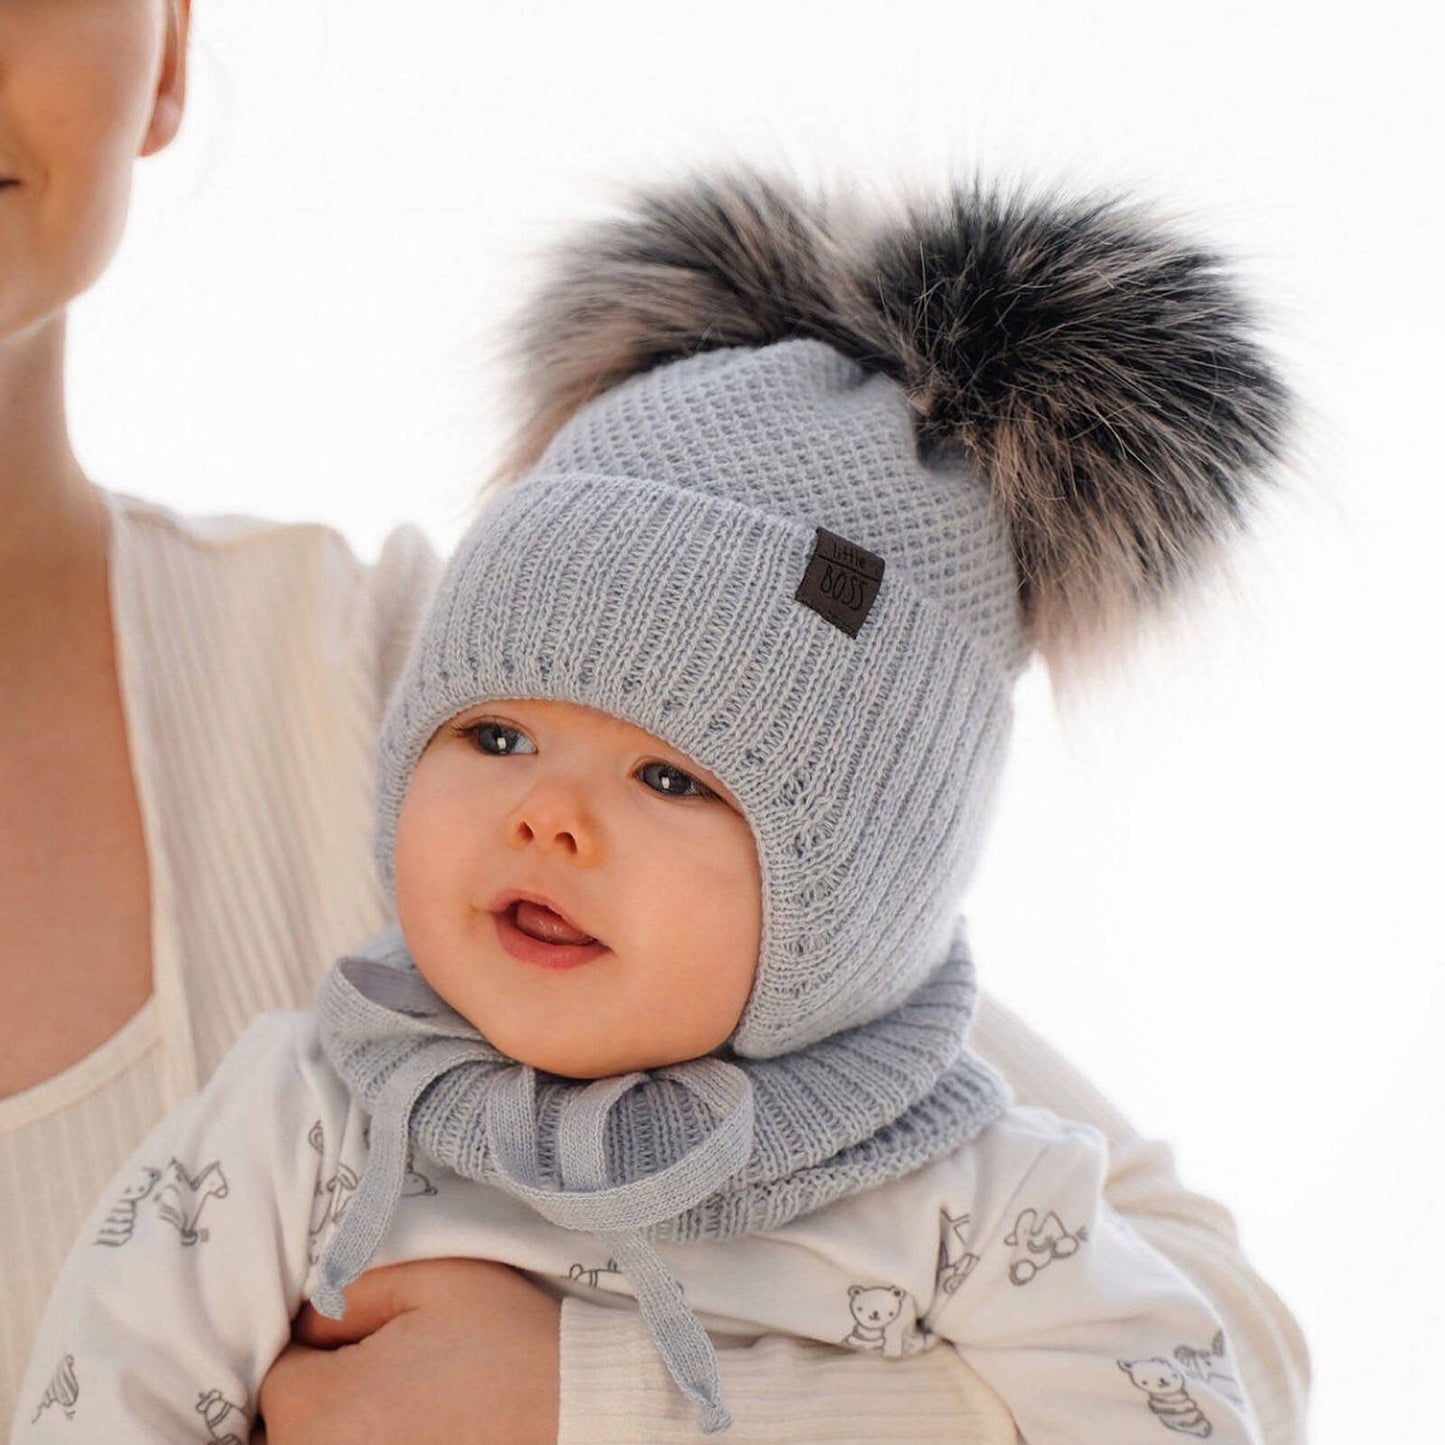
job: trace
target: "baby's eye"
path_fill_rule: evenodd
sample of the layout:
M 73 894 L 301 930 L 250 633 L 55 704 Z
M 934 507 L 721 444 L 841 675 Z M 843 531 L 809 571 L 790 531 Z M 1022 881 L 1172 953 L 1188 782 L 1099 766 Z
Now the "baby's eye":
M 708 797 L 716 796 L 708 788 L 686 772 L 661 762 L 648 762 L 641 767 L 637 774 L 648 787 L 659 793 L 670 796 L 685 796 Z
M 463 731 L 474 740 L 479 750 L 486 754 L 494 756 L 509 756 L 515 754 L 536 753 L 535 745 L 518 729 L 499 723 L 483 721 L 468 724 Z

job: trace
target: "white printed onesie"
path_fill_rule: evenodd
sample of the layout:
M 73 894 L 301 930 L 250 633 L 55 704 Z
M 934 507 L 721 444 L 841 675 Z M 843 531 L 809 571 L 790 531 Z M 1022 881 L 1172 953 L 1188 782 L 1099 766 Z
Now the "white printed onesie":
M 1007 1404 L 1027 1445 L 1076 1445 L 1081 1438 L 1119 1445 L 1164 1445 L 1180 1435 L 1237 1445 L 1259 1441 L 1218 1321 L 1201 1295 L 1102 1201 L 1107 1149 L 1098 1132 L 1036 1108 L 1013 1108 L 974 1141 L 904 1179 L 843 1199 L 766 1234 L 657 1248 L 702 1324 L 714 1335 L 793 1335 L 894 1357 L 934 1348 L 956 1348 Z M 11 1426 L 14 1445 L 60 1442 L 247 1441 L 261 1378 L 289 1339 L 289 1321 L 315 1284 L 315 1262 L 345 1210 L 366 1160 L 366 1119 L 323 1056 L 312 1014 L 271 1013 L 253 1022 L 204 1088 L 158 1125 L 117 1176 L 72 1246 L 47 1309 Z M 594 1237 L 552 1225 L 506 1194 L 418 1157 L 409 1161 L 402 1201 L 372 1264 L 451 1255 L 495 1259 L 523 1270 L 552 1291 L 633 1308 L 627 1281 Z M 723 1401 L 742 1420 L 748 1402 Z

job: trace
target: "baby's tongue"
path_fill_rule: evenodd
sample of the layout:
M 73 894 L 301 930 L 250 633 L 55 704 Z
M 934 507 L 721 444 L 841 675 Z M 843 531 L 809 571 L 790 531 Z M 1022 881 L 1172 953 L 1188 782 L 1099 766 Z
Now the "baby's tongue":
M 595 941 L 590 936 L 574 928 L 552 911 L 544 906 L 520 899 L 516 906 L 517 926 L 524 932 L 542 941 L 555 944 L 581 944 Z

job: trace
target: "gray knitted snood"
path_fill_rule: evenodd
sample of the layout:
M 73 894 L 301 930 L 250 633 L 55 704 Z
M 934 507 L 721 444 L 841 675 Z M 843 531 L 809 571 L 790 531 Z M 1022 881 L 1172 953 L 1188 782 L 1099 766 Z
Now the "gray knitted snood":
M 319 1263 L 314 1305 L 325 1314 L 340 1317 L 343 1289 L 365 1269 L 391 1222 L 401 1192 L 408 1146 L 461 1176 L 501 1188 L 556 1225 L 597 1234 L 629 1280 L 662 1359 L 685 1395 L 698 1402 L 704 1432 L 727 1428 L 712 1345 L 650 1243 L 721 1239 L 777 1228 L 834 1200 L 911 1173 L 971 1138 L 1002 1111 L 1006 1093 L 995 1073 L 961 1046 L 976 993 L 961 927 L 935 976 L 889 1016 L 791 1055 L 769 1060 L 705 1058 L 658 1070 L 586 1083 L 543 1075 L 502 1055 L 428 987 L 395 930 L 333 967 L 317 1004 L 326 1056 L 371 1119 L 370 1152 L 360 1185 Z
M 399 809 L 419 756 L 442 723 L 489 699 L 553 699 L 596 708 L 652 732 L 724 781 L 752 827 L 762 884 L 762 936 L 754 986 L 725 1056 L 589 1084 L 543 1076 L 497 1052 L 431 992 L 395 935 L 334 967 L 319 1002 L 326 1054 L 372 1118 L 371 1155 L 357 1194 L 321 1262 L 317 1305 L 332 1313 L 381 1240 L 397 1203 L 408 1144 L 459 1174 L 506 1190 L 558 1225 L 606 1235 L 667 1364 L 710 1430 L 726 1427 L 712 1348 L 650 1243 L 728 1237 L 767 1227 L 910 1172 L 971 1138 L 1003 1108 L 1003 1084 L 964 1047 L 975 984 L 956 911 L 979 849 L 1009 730 L 1011 685 L 1037 641 L 1057 657 L 1068 639 L 1100 634 L 1185 582 L 1243 517 L 1251 483 L 1278 448 L 1285 393 L 1247 335 L 1248 313 L 1216 262 L 1120 206 L 1029 206 L 966 193 L 845 246 L 814 208 L 748 177 L 642 198 L 635 216 L 574 245 L 529 322 L 534 432 L 552 438 L 523 479 L 485 510 L 450 561 L 383 728 L 376 856 L 389 884 Z

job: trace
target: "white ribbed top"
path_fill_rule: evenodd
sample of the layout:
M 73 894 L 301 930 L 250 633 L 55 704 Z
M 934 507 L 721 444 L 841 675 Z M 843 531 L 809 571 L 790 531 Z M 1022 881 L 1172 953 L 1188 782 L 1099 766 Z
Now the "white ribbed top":
M 378 930 L 387 920 L 370 853 L 374 750 L 382 706 L 436 572 L 436 561 L 417 531 L 394 533 L 374 568 L 361 565 L 333 530 L 239 519 L 195 520 L 128 498 L 112 499 L 111 585 L 125 714 L 150 859 L 155 992 L 138 1014 L 94 1052 L 57 1076 L 0 1102 L 0 1421 L 8 1417 L 50 1283 L 83 1216 L 119 1165 L 159 1117 L 209 1074 L 248 1021 L 261 1010 L 307 1004 L 331 959 Z M 1293 1319 L 1241 1256 L 1227 1212 L 1180 1187 L 1168 1148 L 1141 1140 L 1069 1065 L 1018 1021 L 984 998 L 972 1042 L 1014 1085 L 1021 1099 L 1097 1126 L 1112 1140 L 1109 1201 L 1197 1282 L 1226 1321 L 1269 1445 L 1302 1445 L 1307 1356 Z M 779 1438 L 826 1441 L 881 1438 L 992 1441 L 1009 1438 L 1006 1413 L 977 1376 L 941 1351 L 882 1365 L 788 1340 L 720 1350 L 724 1392 L 773 1401 Z M 569 1300 L 562 1319 L 562 1442 L 695 1439 L 638 1315 Z
M 435 559 L 420 534 L 409 528 L 392 535 L 374 569 L 360 564 L 337 533 L 318 526 L 283 526 L 240 519 L 190 520 L 130 498 L 111 499 L 110 580 L 123 703 L 152 876 L 153 995 L 114 1036 L 73 1066 L 0 1104 L 0 1420 L 8 1417 L 50 1284 L 86 1210 L 147 1130 L 210 1073 L 250 1018 L 263 1009 L 305 1005 L 332 957 L 378 930 L 387 920 L 370 853 L 374 752 L 380 711 L 435 573 Z

